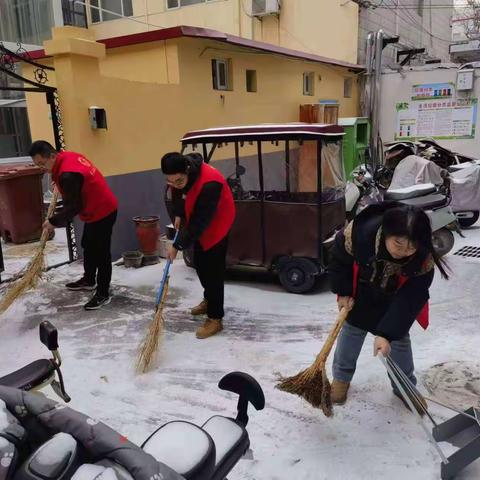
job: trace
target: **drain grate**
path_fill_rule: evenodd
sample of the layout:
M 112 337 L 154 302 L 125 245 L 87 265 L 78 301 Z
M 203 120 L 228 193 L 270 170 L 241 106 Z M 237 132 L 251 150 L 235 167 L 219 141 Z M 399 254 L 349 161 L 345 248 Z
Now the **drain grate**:
M 464 246 L 456 252 L 453 254 L 464 257 L 480 258 L 480 247 L 468 246 Z

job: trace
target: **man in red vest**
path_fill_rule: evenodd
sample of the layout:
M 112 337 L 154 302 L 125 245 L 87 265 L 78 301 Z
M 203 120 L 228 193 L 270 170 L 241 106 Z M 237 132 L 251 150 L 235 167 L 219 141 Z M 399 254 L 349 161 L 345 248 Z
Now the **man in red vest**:
M 192 315 L 200 315 L 207 314 L 207 320 L 196 332 L 197 338 L 202 339 L 215 335 L 223 329 L 224 303 L 224 280 L 228 239 L 228 235 L 235 219 L 235 208 L 232 193 L 222 174 L 211 166 L 203 162 L 202 156 L 198 154 L 183 155 L 175 152 L 166 154 L 161 161 L 162 172 L 166 175 L 167 183 L 172 190 L 172 194 L 176 228 L 180 230 L 176 241 L 170 248 L 168 254 L 171 261 L 176 258 L 178 250 L 183 250 L 193 245 L 194 249 L 194 265 L 198 276 L 204 290 L 204 300 L 191 310 Z M 185 227 L 180 229 L 182 217 L 185 219 Z
M 103 176 L 95 166 L 81 154 L 67 151 L 57 152 L 51 144 L 42 140 L 33 143 L 30 149 L 30 155 L 34 163 L 44 171 L 51 173 L 52 179 L 62 196 L 63 206 L 61 210 L 45 221 L 43 228 L 50 231 L 58 227 L 63 227 L 78 214 L 80 219 L 85 223 L 81 244 L 84 251 L 84 275 L 80 280 L 66 284 L 66 288 L 77 291 L 81 290 L 92 291 L 96 290 L 95 294 L 84 307 L 87 310 L 96 310 L 109 303 L 111 299 L 109 291 L 112 271 L 111 256 L 110 252 L 112 231 L 117 215 L 118 202 Z

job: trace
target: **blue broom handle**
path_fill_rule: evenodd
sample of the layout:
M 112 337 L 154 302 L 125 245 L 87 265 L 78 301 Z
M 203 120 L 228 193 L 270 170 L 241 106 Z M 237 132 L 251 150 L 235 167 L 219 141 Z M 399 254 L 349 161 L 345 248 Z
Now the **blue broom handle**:
M 169 275 L 169 271 L 172 264 L 172 262 L 169 258 L 164 269 L 162 278 L 159 290 L 158 291 L 156 301 L 156 305 L 158 306 L 161 300 L 167 279 Z M 179 231 L 177 230 L 174 238 L 173 242 L 174 244 L 178 237 Z

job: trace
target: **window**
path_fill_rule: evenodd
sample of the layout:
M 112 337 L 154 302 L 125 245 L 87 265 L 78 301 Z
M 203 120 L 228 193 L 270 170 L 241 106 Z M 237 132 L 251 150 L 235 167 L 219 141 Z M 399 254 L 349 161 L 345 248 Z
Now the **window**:
M 351 98 L 352 96 L 353 79 L 351 78 L 345 78 L 344 81 L 344 98 Z
M 119 19 L 119 18 L 124 17 L 133 16 L 132 0 L 90 0 L 91 22 L 96 23 Z
M 52 4 L 52 0 L 0 0 L 0 40 L 8 42 L 19 42 L 37 45 L 41 46 L 44 40 L 51 38 L 51 29 L 54 25 L 54 20 Z
M 418 0 L 417 11 L 417 12 L 419 16 L 423 16 L 424 4 L 424 0 Z
M 247 92 L 257 92 L 257 79 L 256 70 L 246 70 L 246 88 Z
M 217 90 L 231 90 L 230 64 L 231 64 L 230 60 L 224 59 L 212 59 L 212 70 L 213 88 Z
M 315 76 L 314 72 L 305 72 L 303 75 L 303 94 L 306 95 L 313 96 L 314 94 L 314 80 Z
M 169 9 L 174 9 L 186 6 L 188 6 L 201 3 L 207 3 L 213 0 L 166 0 L 166 8 Z

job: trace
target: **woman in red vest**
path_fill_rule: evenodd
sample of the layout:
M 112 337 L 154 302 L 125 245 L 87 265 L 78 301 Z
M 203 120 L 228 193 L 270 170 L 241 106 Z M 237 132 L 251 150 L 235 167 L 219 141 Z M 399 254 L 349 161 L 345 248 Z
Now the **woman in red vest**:
M 118 202 L 108 185 L 105 179 L 96 167 L 81 154 L 67 151 L 57 152 L 52 145 L 45 141 L 40 140 L 33 143 L 30 150 L 30 155 L 34 163 L 43 170 L 51 173 L 52 179 L 62 196 L 63 206 L 61 210 L 45 221 L 43 227 L 50 231 L 58 227 L 63 227 L 77 215 L 85 224 L 81 243 L 84 257 L 84 276 L 79 280 L 65 285 L 70 290 L 76 290 L 96 291 L 95 295 L 83 307 L 87 310 L 96 310 L 109 303 L 111 299 L 109 290 L 112 272 L 111 255 L 110 251 L 112 231 L 117 215 Z
M 337 234 L 331 254 L 329 273 L 332 291 L 337 294 L 339 309 L 343 307 L 352 308 L 338 339 L 333 364 L 332 401 L 338 404 L 345 403 L 351 380 L 354 374 L 358 357 L 368 331 L 374 335 L 374 354 L 390 355 L 412 382 L 416 383 L 409 331 L 416 318 L 423 328 L 428 327 L 428 310 L 429 288 L 433 281 L 435 264 L 444 278 L 448 279 L 445 263 L 436 255 L 432 243 L 432 232 L 429 217 L 420 209 L 391 202 L 366 207 L 342 232 Z M 393 393 L 401 397 L 396 387 L 392 382 Z M 423 412 L 420 405 L 418 411 Z
M 232 193 L 222 174 L 211 166 L 203 162 L 202 156 L 198 154 L 184 155 L 175 152 L 164 155 L 161 162 L 162 172 L 166 175 L 167 183 L 172 190 L 172 194 L 176 228 L 180 230 L 176 242 L 170 247 L 168 255 L 172 262 L 176 257 L 178 251 L 194 246 L 194 265 L 198 276 L 204 290 L 204 300 L 191 310 L 192 315 L 200 315 L 207 314 L 207 320 L 196 332 L 197 338 L 202 339 L 215 335 L 223 329 L 224 303 L 224 281 L 228 235 L 235 219 L 235 208 Z M 185 220 L 185 227 L 180 229 L 182 216 Z

